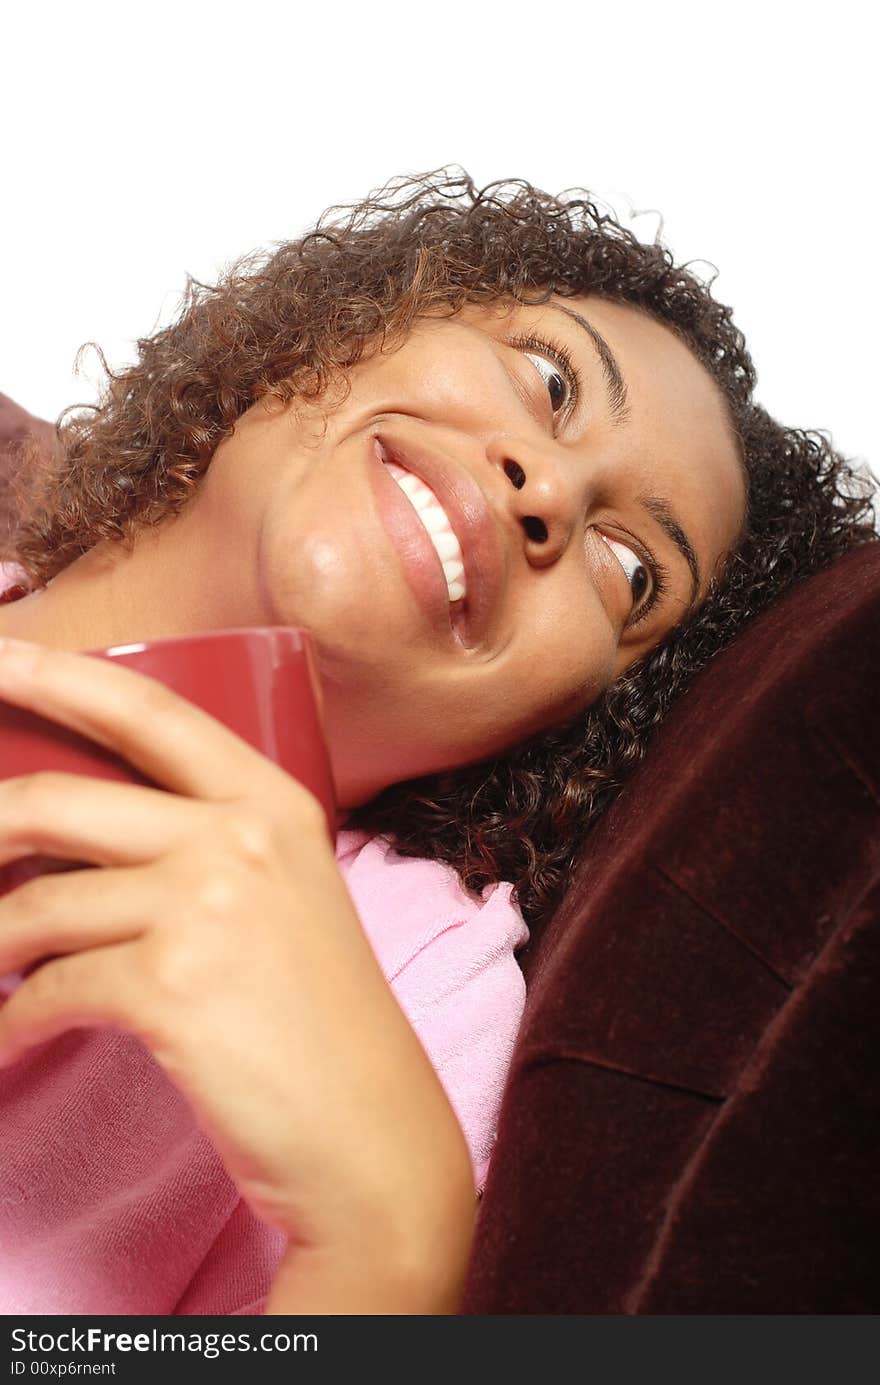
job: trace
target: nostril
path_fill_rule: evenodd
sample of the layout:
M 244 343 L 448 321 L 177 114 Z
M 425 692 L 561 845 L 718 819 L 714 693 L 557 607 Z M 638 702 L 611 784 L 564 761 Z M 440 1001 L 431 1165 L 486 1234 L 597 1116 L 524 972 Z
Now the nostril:
M 529 538 L 537 542 L 546 542 L 548 536 L 548 532 L 545 524 L 539 518 L 528 516 L 523 519 L 524 527 Z
M 520 465 L 512 461 L 506 461 L 503 468 L 516 489 L 521 489 L 525 483 L 525 474 Z

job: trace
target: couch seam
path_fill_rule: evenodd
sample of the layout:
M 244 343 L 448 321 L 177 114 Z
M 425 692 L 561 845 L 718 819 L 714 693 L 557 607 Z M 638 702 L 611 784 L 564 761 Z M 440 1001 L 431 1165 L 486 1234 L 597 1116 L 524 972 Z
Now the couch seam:
M 726 1113 L 735 1102 L 750 1074 L 762 1063 L 767 1052 L 775 1045 L 776 1037 L 788 1027 L 792 1011 L 805 992 L 809 982 L 824 956 L 835 947 L 851 922 L 861 910 L 864 901 L 880 881 L 880 871 L 872 877 L 846 916 L 828 938 L 801 982 L 795 987 L 770 1021 L 755 1044 L 749 1058 L 741 1067 L 735 1089 L 721 1106 L 682 1170 L 666 1202 L 666 1208 L 661 1225 L 644 1259 L 642 1271 L 633 1287 L 625 1296 L 623 1312 L 629 1315 L 638 1315 L 640 1302 L 655 1281 L 664 1259 L 667 1243 L 671 1235 L 684 1199 L 709 1156 Z
M 864 774 L 859 763 L 855 761 L 825 722 L 818 719 L 818 713 L 815 706 L 808 709 L 805 718 L 805 724 L 809 733 L 819 741 L 841 764 L 866 792 L 875 806 L 880 808 L 880 800 L 872 783 Z
M 768 973 L 790 993 L 794 990 L 797 984 L 779 972 L 762 952 L 725 919 L 721 917 L 703 901 L 697 899 L 685 885 L 675 877 L 661 864 L 654 862 L 649 867 L 706 918 L 710 919 L 751 956 L 763 966 Z
M 614 1063 L 604 1062 L 594 1055 L 581 1052 L 575 1049 L 554 1048 L 546 1051 L 536 1051 L 525 1058 L 520 1072 L 559 1062 L 573 1063 L 607 1072 L 649 1085 L 693 1096 L 715 1105 L 720 1105 L 728 1098 L 726 1093 L 711 1092 L 686 1083 L 678 1083 Z

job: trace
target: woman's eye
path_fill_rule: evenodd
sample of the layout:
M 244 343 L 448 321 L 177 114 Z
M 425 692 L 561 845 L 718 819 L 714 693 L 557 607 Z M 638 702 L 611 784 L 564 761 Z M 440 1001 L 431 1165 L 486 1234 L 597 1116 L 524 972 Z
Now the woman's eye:
M 563 412 L 570 416 L 574 415 L 580 395 L 580 382 L 578 372 L 568 349 L 562 343 L 551 343 L 533 333 L 509 339 L 507 344 L 521 351 L 534 365 L 545 385 L 550 396 L 553 418 Z
M 535 363 L 547 386 L 554 414 L 564 408 L 568 400 L 569 394 L 569 388 L 568 383 L 559 369 L 543 357 L 534 353 L 527 352 L 528 358 Z
M 633 608 L 637 607 L 651 587 L 651 573 L 638 554 L 626 545 L 603 534 L 601 536 L 615 554 L 627 577 L 633 596 Z

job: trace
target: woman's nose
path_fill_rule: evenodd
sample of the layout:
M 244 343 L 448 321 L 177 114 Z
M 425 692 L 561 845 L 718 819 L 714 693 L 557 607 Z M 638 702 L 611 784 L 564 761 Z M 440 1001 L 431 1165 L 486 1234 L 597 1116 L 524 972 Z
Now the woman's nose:
M 582 529 L 584 513 L 594 487 L 595 478 L 587 474 L 587 469 L 572 456 L 553 456 L 526 446 L 517 446 L 509 437 L 489 447 L 490 460 L 504 473 L 509 483 L 508 507 L 523 532 L 527 557 L 535 567 L 551 566 L 564 553 L 574 533 Z

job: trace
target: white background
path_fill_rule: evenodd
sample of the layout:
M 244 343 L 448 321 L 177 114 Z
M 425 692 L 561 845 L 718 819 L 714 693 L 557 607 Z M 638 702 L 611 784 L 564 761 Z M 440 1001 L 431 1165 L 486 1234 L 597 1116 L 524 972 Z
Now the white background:
M 132 342 L 173 313 L 187 271 L 204 280 L 239 253 L 302 234 L 329 204 L 356 201 L 394 176 L 460 164 L 480 183 L 520 176 L 555 194 L 577 184 L 622 212 L 656 209 L 677 260 L 708 259 L 720 269 L 714 294 L 732 305 L 757 362 L 760 400 L 788 425 L 828 429 L 839 448 L 880 468 L 877 392 L 877 118 L 869 6 L 845 1 L 818 8 L 791 4 L 586 3 L 398 5 L 258 4 L 169 4 L 18 6 L 3 19 L 1 283 L 0 388 L 40 415 L 54 417 L 66 404 L 94 398 L 95 363 L 76 379 L 72 362 L 81 343 L 96 339 L 115 365 L 132 358 Z M 658 215 L 644 214 L 630 222 L 644 239 L 654 239 Z

